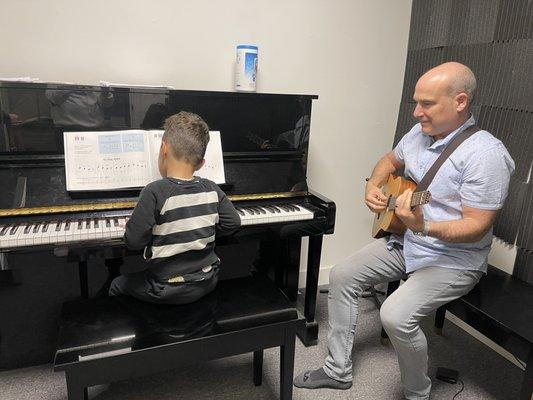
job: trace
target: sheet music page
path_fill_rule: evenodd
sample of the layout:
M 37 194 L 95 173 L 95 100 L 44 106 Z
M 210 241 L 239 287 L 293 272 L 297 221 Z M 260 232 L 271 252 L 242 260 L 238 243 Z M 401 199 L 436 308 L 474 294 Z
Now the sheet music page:
M 122 131 L 70 132 L 64 132 L 65 166 L 67 191 L 109 190 L 124 188 L 136 188 L 145 186 L 150 180 L 151 173 L 147 148 L 148 144 L 147 136 L 143 130 L 128 130 Z
M 208 179 L 218 184 L 222 184 L 225 183 L 225 176 L 220 131 L 210 131 L 210 140 L 207 147 L 205 157 L 205 165 L 195 174 L 201 177 Z
M 210 131 L 210 140 L 207 147 L 205 157 L 205 164 L 195 175 L 208 179 L 218 184 L 225 183 L 225 178 L 220 131 Z M 158 167 L 158 154 L 164 130 L 149 130 L 149 135 L 150 161 L 152 173 L 151 177 L 151 181 L 153 181 L 161 178 Z
M 158 164 L 159 151 L 164 130 L 148 130 L 148 142 L 150 165 L 151 173 L 149 181 L 151 182 L 157 180 L 162 179 L 162 176 L 160 174 Z

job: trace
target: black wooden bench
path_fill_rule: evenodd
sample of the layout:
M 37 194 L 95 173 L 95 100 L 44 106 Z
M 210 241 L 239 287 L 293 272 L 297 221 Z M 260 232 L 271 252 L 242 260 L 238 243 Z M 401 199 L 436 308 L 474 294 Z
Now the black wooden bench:
M 442 334 L 446 311 L 450 312 L 518 358 L 527 362 L 521 389 L 520 400 L 530 400 L 533 389 L 533 286 L 495 267 L 489 265 L 486 275 L 480 281 L 468 294 L 437 309 L 435 320 L 435 330 L 438 334 Z M 400 281 L 389 282 L 387 296 L 397 289 Z M 386 333 L 382 328 L 381 338 L 383 344 L 389 340 Z
M 296 330 L 303 322 L 293 305 L 274 284 L 266 278 L 247 277 L 220 282 L 214 292 L 195 303 L 181 306 L 164 306 L 147 304 L 129 297 L 75 300 L 63 304 L 58 344 L 54 365 L 54 371 L 65 371 L 68 395 L 69 400 L 87 400 L 87 387 L 147 375 L 205 361 L 243 353 L 253 352 L 253 379 L 256 386 L 261 385 L 262 373 L 263 349 L 280 346 L 280 400 L 292 399 L 292 386 Z
M 466 295 L 441 307 L 437 311 L 435 319 L 436 332 L 441 334 L 447 310 L 518 358 L 527 361 L 519 399 L 530 400 L 533 392 L 533 286 L 493 266 L 489 266 L 487 273 L 474 288 Z

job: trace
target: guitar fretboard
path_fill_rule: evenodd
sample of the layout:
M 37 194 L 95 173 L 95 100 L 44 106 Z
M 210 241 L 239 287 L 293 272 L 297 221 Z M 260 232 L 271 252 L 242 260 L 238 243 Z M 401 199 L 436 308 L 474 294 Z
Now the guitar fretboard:
M 413 207 L 429 203 L 431 200 L 431 193 L 428 191 L 424 191 L 420 192 L 414 192 L 412 196 L 411 205 L 411 207 Z

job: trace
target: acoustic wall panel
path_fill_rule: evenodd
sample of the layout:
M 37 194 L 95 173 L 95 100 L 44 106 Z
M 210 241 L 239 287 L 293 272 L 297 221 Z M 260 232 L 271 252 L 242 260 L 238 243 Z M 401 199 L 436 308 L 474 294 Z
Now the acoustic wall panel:
M 404 82 L 394 144 L 417 122 L 412 115 L 415 105 L 412 98 L 417 80 L 427 70 L 446 61 L 457 61 L 468 65 L 475 73 L 478 85 L 471 110 L 479 126 L 489 131 L 505 144 L 516 164 L 516 171 L 511 180 L 508 199 L 497 219 L 494 229 L 496 236 L 523 249 L 527 262 L 515 271 L 522 277 L 530 277 L 533 272 L 533 185 L 532 181 L 533 143 L 533 0 L 414 0 L 413 4 Z

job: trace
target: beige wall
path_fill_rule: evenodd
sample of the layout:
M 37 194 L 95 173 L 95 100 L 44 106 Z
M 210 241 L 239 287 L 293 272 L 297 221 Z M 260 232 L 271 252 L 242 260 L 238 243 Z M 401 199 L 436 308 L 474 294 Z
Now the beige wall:
M 318 94 L 320 98 L 313 107 L 309 168 L 309 186 L 336 201 L 338 209 L 335 235 L 325 238 L 323 251 L 321 281 L 326 284 L 331 266 L 368 242 L 372 217 L 362 202 L 365 181 L 378 157 L 391 148 L 403 82 L 410 17 L 411 0 L 240 0 L 212 1 L 66 0 L 0 0 L 0 36 L 2 40 L 2 53 L 0 57 L 0 77 L 30 76 L 42 79 L 96 84 L 101 80 L 134 84 L 169 84 L 179 89 L 232 90 L 235 45 L 239 43 L 257 44 L 260 50 L 258 87 L 261 92 Z M 515 252 L 496 241 L 490 260 L 510 273 Z
M 263 92 L 319 94 L 320 98 L 313 107 L 309 170 L 309 186 L 335 200 L 337 207 L 336 233 L 324 240 L 321 282 L 327 282 L 329 267 L 370 241 L 369 231 L 372 218 L 363 203 L 364 178 L 369 175 L 377 158 L 391 148 L 403 81 L 410 16 L 411 0 L 229 0 L 222 2 L 212 0 L 180 1 L 174 0 L 142 1 L 20 0 L 0 0 L 0 34 L 3 39 L 0 61 L 0 77 L 30 76 L 42 79 L 94 84 L 102 80 L 135 84 L 168 84 L 180 89 L 232 90 L 235 44 L 254 43 L 260 48 L 258 89 Z M 490 257 L 492 263 L 511 273 L 515 251 L 495 240 L 495 248 Z
M 30 76 L 42 79 L 96 84 L 101 80 L 139 84 L 169 84 L 180 89 L 232 90 L 235 44 L 251 43 L 259 45 L 259 68 L 258 87 L 261 92 L 318 94 L 320 98 L 313 105 L 309 171 L 309 184 L 316 190 L 335 200 L 338 208 L 336 234 L 325 240 L 322 265 L 326 268 L 368 242 L 371 218 L 362 201 L 364 182 L 377 158 L 389 149 L 392 143 L 403 81 L 410 16 L 411 0 L 316 0 L 138 1 L 67 0 L 55 1 L 23 1 L 1 0 L 0 32 L 3 39 L 0 63 L 0 76 Z

